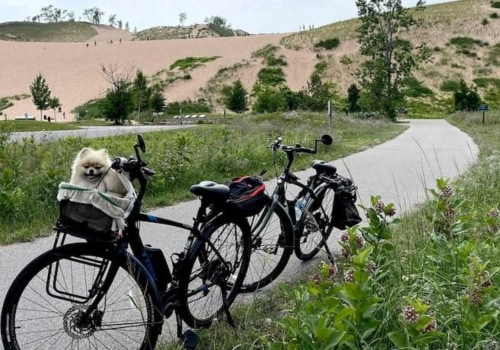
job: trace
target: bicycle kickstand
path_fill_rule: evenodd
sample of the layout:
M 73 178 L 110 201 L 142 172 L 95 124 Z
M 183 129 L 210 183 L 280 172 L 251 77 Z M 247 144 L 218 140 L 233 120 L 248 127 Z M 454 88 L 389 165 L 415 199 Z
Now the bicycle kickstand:
M 227 293 L 226 288 L 221 288 L 223 301 L 224 310 L 227 318 L 228 323 L 234 328 L 235 328 L 235 324 L 233 319 L 229 310 L 229 306 L 227 300 Z
M 190 329 L 186 330 L 183 334 L 182 329 L 182 323 L 183 323 L 182 319 L 177 311 L 176 311 L 177 333 L 178 338 L 182 342 L 183 348 L 187 350 L 191 350 L 195 349 L 199 342 L 199 336 L 192 330 Z

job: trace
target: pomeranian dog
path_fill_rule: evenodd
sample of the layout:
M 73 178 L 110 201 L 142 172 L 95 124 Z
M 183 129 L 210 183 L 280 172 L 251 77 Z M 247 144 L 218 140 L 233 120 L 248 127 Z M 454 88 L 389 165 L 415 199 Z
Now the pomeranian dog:
M 102 192 L 115 196 L 124 197 L 127 193 L 127 189 L 120 178 L 117 172 L 111 168 L 112 161 L 111 160 L 106 149 L 95 150 L 90 148 L 84 148 L 78 153 L 73 163 L 70 184 L 81 187 L 88 188 L 95 188 Z

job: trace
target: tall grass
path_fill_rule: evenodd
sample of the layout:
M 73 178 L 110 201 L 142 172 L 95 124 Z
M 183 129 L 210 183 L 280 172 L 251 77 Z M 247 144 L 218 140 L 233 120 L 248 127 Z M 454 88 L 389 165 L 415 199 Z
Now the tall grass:
M 285 143 L 311 145 L 314 139 L 326 132 L 328 125 L 326 117 L 318 114 L 306 114 L 290 117 L 276 114 L 263 116 L 236 116 L 227 120 L 227 125 L 206 125 L 188 129 L 166 132 L 153 132 L 145 135 L 148 149 L 144 157 L 148 164 L 157 174 L 150 183 L 145 205 L 149 208 L 162 205 L 169 205 L 181 200 L 190 199 L 189 188 L 193 184 L 206 179 L 222 182 L 239 175 L 259 173 L 263 169 L 272 170 L 270 151 L 266 147 L 270 142 L 270 137 L 282 136 Z M 135 135 L 125 135 L 95 139 L 71 138 L 51 142 L 46 139 L 39 142 L 29 139 L 18 142 L 7 142 L 10 131 L 7 123 L 0 123 L 0 243 L 5 244 L 18 241 L 31 240 L 40 235 L 49 234 L 57 216 L 57 205 L 56 196 L 58 184 L 69 179 L 72 160 L 82 147 L 107 148 L 111 156 L 126 156 L 132 154 L 132 146 L 135 142 Z M 317 157 L 329 159 L 335 159 L 387 140 L 404 130 L 401 126 L 384 122 L 339 118 L 334 120 L 332 133 L 335 140 L 334 145 L 328 148 L 322 147 Z M 308 156 L 296 161 L 297 169 L 305 168 L 311 160 Z

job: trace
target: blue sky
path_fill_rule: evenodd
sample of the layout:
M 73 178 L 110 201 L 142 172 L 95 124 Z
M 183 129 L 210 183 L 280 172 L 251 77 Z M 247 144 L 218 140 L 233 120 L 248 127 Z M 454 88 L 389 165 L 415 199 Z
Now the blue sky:
M 311 26 L 318 27 L 338 21 L 357 17 L 357 10 L 354 0 L 183 0 L 58 0 L 49 1 L 44 0 L 0 0 L 0 22 L 21 21 L 40 13 L 42 7 L 52 5 L 57 8 L 74 12 L 77 21 L 85 9 L 97 7 L 104 11 L 103 24 L 107 24 L 108 17 L 114 13 L 117 19 L 128 22 L 131 30 L 140 30 L 155 26 L 172 25 L 179 25 L 179 13 L 186 13 L 185 25 L 204 22 L 205 18 L 215 16 L 220 16 L 226 19 L 233 29 L 242 29 L 253 34 L 264 33 L 282 33 L 298 31 L 302 26 Z M 403 0 L 403 5 L 407 7 L 414 7 L 418 0 Z M 427 0 L 425 4 L 433 4 L 452 1 L 450 0 Z

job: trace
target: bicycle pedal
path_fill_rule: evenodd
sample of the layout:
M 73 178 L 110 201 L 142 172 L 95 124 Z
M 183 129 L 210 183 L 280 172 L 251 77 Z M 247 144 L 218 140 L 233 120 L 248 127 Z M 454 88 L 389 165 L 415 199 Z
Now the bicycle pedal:
M 185 349 L 195 349 L 195 348 L 199 342 L 199 337 L 194 331 L 190 330 L 186 330 L 182 335 L 181 340 L 182 338 L 182 345 L 183 345 Z

